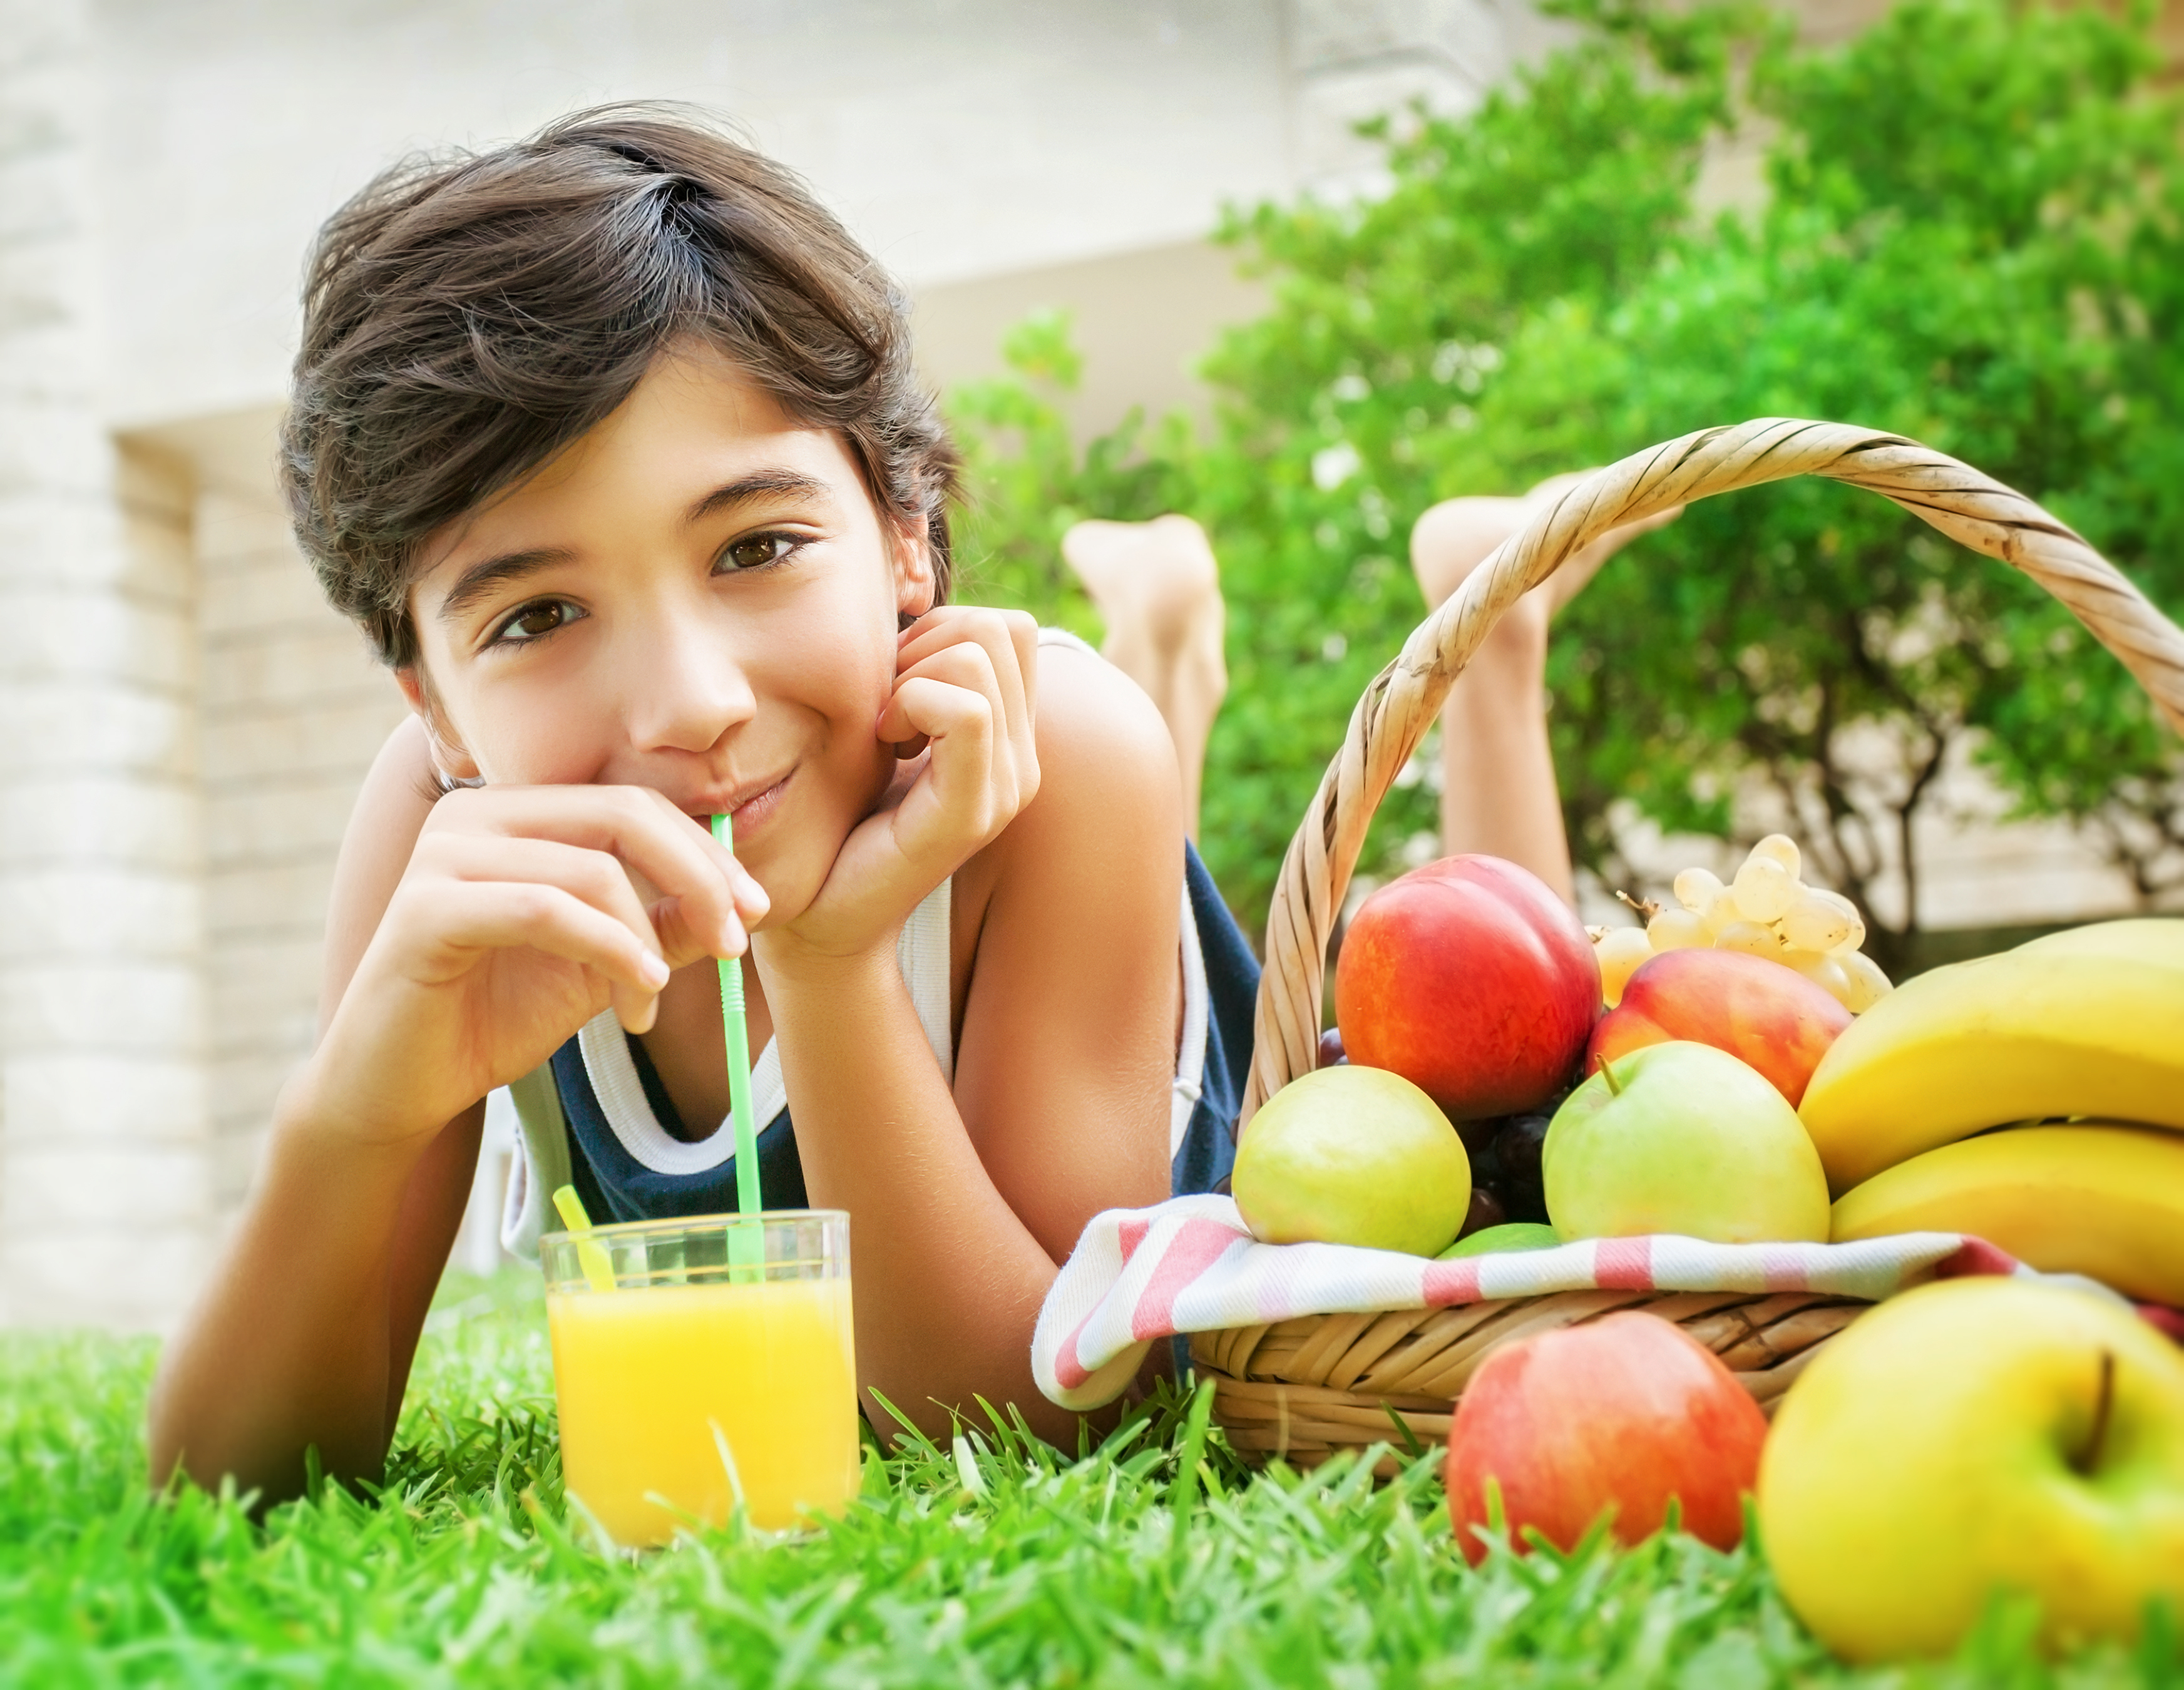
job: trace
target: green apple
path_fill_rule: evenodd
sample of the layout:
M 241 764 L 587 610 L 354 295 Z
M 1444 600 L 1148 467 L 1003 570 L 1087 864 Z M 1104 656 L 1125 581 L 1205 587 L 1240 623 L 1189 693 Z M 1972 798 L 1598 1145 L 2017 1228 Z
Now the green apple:
M 1263 1106 L 1242 1134 L 1232 1176 L 1234 1198 L 1255 1236 L 1266 1242 L 1329 1241 L 1431 1256 L 1455 1239 L 1469 1207 L 1471 1180 L 1468 1155 L 1456 1130 L 1424 1090 L 1392 1072 L 1352 1064 L 1316 1070 L 1291 1081 Z
M 1550 1219 L 1563 1239 L 1674 1234 L 1716 1242 L 1827 1241 L 1830 1226 L 1829 1193 L 1821 1159 L 1797 1115 L 1772 1083 L 1741 1061 L 1708 1045 L 1673 1040 L 1641 1048 L 1608 1063 L 1579 1086 L 1559 1108 L 1549 1127 L 1541 1154 L 1542 1182 Z
M 1535 1223 L 1511 1222 L 1485 1228 L 1458 1241 L 1440 1252 L 1440 1259 L 1455 1259 L 1498 1253 L 1522 1252 L 1557 1247 L 1563 1241 L 1552 1227 Z
M 1829 1343 L 1787 1393 L 1763 1452 L 1757 1497 L 1761 1533 L 1785 1598 L 1818 1637 L 1851 1661 L 1876 1663 L 1949 1653 L 1996 1593 L 2024 1592 L 2040 1601 L 2049 1648 L 2099 1637 L 2131 1639 L 2155 1597 L 2184 1613 L 2184 1353 L 2124 1306 L 2086 1291 L 2006 1278 L 1964 1278 L 1925 1286 L 1878 1306 Z

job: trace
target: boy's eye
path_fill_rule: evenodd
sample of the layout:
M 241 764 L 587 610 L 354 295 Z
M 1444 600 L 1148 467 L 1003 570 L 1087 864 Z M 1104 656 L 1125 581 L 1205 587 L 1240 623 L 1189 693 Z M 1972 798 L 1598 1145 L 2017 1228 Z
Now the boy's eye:
M 547 600 L 526 605 L 499 627 L 494 636 L 495 642 L 520 643 L 533 640 L 560 629 L 575 619 L 571 606 L 564 601 Z
M 732 541 L 721 555 L 717 566 L 723 572 L 739 572 L 759 568 L 782 560 L 796 549 L 798 542 L 789 535 L 777 533 L 760 533 Z

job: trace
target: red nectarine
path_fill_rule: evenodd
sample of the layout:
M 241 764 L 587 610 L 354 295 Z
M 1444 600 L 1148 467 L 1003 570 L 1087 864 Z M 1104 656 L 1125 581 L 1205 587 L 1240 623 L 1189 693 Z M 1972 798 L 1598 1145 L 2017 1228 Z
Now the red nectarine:
M 1335 1009 L 1341 1038 L 1351 1063 L 1390 1069 L 1418 1085 L 1457 1122 L 1536 1110 L 1568 1081 L 1601 1007 L 1600 975 L 1591 943 L 1573 911 L 1529 871 L 1499 858 L 1470 854 L 1442 859 L 1401 877 L 1366 900 L 1347 928 L 1336 969 Z

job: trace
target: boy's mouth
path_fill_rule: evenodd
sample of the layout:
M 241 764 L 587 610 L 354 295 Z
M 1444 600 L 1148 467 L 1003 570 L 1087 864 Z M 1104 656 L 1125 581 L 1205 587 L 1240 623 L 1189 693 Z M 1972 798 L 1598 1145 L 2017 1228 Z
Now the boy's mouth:
M 783 792 L 794 772 L 794 767 L 760 787 L 746 787 L 729 795 L 725 807 L 731 817 L 737 839 L 739 845 L 778 808 Z M 710 823 L 710 814 L 694 814 L 693 818 L 703 824 Z

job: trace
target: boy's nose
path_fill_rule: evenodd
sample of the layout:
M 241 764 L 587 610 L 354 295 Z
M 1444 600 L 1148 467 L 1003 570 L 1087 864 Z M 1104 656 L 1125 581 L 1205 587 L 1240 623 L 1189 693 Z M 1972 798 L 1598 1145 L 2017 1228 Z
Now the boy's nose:
M 652 631 L 653 637 L 633 644 L 625 660 L 623 685 L 627 729 L 634 749 L 642 751 L 671 749 L 700 754 L 711 749 L 727 732 L 755 715 L 755 694 L 742 661 L 720 633 L 696 618 L 671 617 Z

